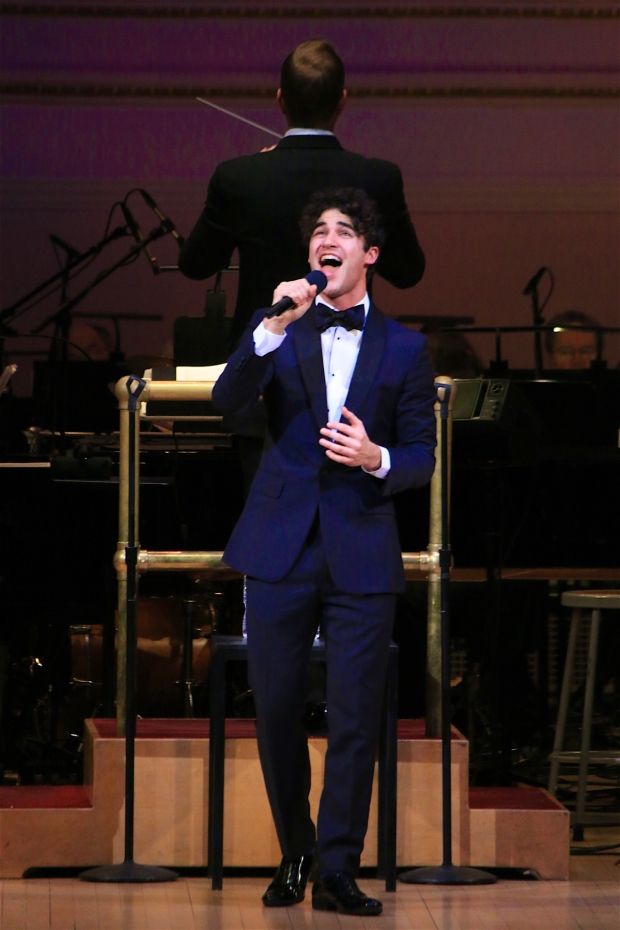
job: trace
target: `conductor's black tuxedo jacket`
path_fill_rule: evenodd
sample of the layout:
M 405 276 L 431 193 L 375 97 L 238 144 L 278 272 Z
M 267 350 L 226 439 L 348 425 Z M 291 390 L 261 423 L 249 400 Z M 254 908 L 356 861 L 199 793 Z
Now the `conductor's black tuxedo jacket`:
M 205 207 L 179 255 L 179 268 L 188 278 L 205 279 L 228 265 L 235 247 L 239 249 L 240 267 L 238 294 L 232 333 L 233 344 L 237 342 L 255 310 L 271 305 L 274 288 L 282 281 L 298 279 L 308 272 L 307 249 L 302 243 L 299 225 L 301 212 L 314 192 L 335 186 L 361 188 L 375 201 L 382 216 L 386 237 L 376 272 L 398 288 L 411 287 L 419 281 L 424 271 L 424 256 L 408 213 L 400 170 L 392 163 L 345 151 L 334 136 L 299 136 L 284 137 L 272 151 L 239 157 L 219 164 L 211 179 Z

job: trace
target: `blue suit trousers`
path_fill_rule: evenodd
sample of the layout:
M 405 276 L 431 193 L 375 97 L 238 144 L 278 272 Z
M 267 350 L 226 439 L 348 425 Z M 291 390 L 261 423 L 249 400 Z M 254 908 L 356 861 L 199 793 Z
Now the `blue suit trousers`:
M 249 678 L 256 702 L 258 746 L 266 787 L 283 856 L 295 858 L 317 848 L 320 873 L 343 871 L 356 876 L 366 834 L 396 594 L 350 594 L 336 588 L 329 571 L 317 518 L 296 562 L 284 579 L 273 583 L 247 578 L 247 621 Z M 316 830 L 311 818 L 309 805 L 310 771 L 307 737 L 302 723 L 311 648 L 319 624 L 326 644 L 328 744 L 323 786 Z

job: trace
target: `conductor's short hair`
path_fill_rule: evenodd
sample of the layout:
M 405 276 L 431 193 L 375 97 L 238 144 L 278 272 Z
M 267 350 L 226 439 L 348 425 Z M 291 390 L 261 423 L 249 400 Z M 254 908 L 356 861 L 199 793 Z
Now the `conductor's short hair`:
M 324 39 L 315 39 L 302 42 L 288 55 L 282 66 L 280 80 L 280 87 L 290 125 L 302 128 L 317 128 L 329 121 L 334 114 L 342 97 L 345 79 L 345 72 L 343 63 L 332 45 Z

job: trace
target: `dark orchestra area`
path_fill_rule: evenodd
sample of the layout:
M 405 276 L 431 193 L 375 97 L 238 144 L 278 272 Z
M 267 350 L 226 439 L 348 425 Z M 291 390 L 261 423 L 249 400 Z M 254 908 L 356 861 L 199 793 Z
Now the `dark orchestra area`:
M 620 272 L 617 4 L 563 0 L 475 2 L 198 3 L 45 0 L 39 4 L 2 3 L 0 113 L 0 926 L 13 930 L 301 926 L 393 927 L 602 930 L 616 924 L 620 815 Z
M 458 378 L 453 424 L 451 510 L 454 720 L 471 741 L 474 783 L 543 782 L 566 642 L 560 596 L 565 589 L 607 587 L 620 561 L 617 515 L 619 511 L 618 450 L 614 443 L 620 424 L 619 372 L 592 365 L 589 370 L 562 372 L 506 371 L 503 377 Z M 64 436 L 51 430 L 36 401 L 4 396 L 3 458 L 3 601 L 6 618 L 21 618 L 5 625 L 3 679 L 3 764 L 6 783 L 41 784 L 80 781 L 82 770 L 80 747 L 84 715 L 113 716 L 115 692 L 113 634 L 116 602 L 115 579 L 110 557 L 117 535 L 119 444 L 113 421 L 118 412 L 105 394 L 97 432 L 86 430 L 86 405 L 67 406 L 68 429 Z M 210 421 L 141 421 L 140 542 L 145 549 L 223 550 L 244 505 L 244 478 L 238 444 L 209 404 L 186 403 L 180 416 L 211 416 Z M 190 573 L 154 574 L 141 577 L 138 620 L 138 711 L 142 716 L 182 717 L 184 695 L 179 684 L 185 604 L 196 597 L 198 618 L 192 636 L 206 644 L 194 704 L 195 714 L 208 715 L 208 644 L 211 634 L 240 635 L 243 617 L 241 580 L 210 581 Z M 399 646 L 399 717 L 423 717 L 425 712 L 426 582 L 409 580 L 406 595 L 399 599 L 393 636 Z M 429 531 L 429 488 L 402 492 L 394 499 L 402 550 L 423 550 Z M 602 745 L 615 738 L 619 638 L 610 629 L 597 684 L 602 702 L 597 734 Z M 255 715 L 246 675 L 239 668 L 227 683 L 227 713 L 234 718 Z M 75 386 L 97 384 L 97 363 L 74 363 Z M 149 416 L 176 414 L 174 401 L 149 405 Z M 153 377 L 174 379 L 175 367 L 158 367 Z M 487 739 L 491 720 L 500 734 L 494 747 Z M 129 371 L 122 361 L 111 376 Z

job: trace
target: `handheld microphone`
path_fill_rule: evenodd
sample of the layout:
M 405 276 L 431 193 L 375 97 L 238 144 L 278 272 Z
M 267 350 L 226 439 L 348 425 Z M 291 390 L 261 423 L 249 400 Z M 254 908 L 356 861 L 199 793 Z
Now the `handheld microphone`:
M 141 248 L 148 260 L 154 275 L 158 275 L 160 271 L 157 259 L 151 253 L 145 242 L 138 224 L 130 210 L 126 204 L 121 202 L 120 206 L 127 224 L 133 236 L 137 243 Z
M 523 296 L 528 296 L 535 290 L 539 283 L 542 277 L 547 270 L 547 266 L 542 266 L 536 273 L 528 282 L 523 292 Z
M 269 318 L 282 315 L 287 310 L 295 306 L 294 302 L 290 297 L 285 296 L 267 310 L 265 316 Z M 316 285 L 316 296 L 324 290 L 328 283 L 326 275 L 321 270 L 315 270 L 308 273 L 305 278 L 310 285 Z
M 178 232 L 174 224 L 171 219 L 165 216 L 148 192 L 143 189 L 139 189 L 139 192 L 147 205 L 155 214 L 165 227 L 166 231 L 170 232 L 177 242 L 179 247 L 183 246 L 185 240 Z

